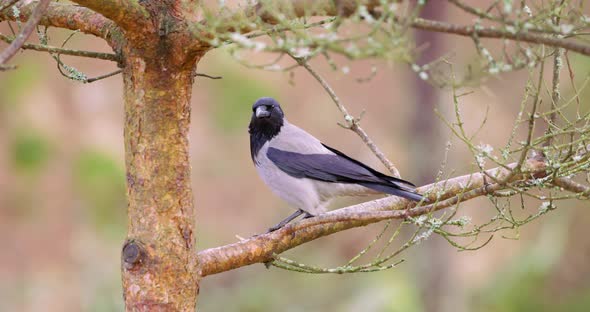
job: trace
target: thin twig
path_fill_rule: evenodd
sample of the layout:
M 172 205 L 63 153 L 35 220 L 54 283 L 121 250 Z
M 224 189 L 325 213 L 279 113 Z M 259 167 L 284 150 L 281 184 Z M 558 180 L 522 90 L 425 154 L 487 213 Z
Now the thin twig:
M 114 76 L 118 74 L 122 73 L 122 69 L 120 69 L 110 73 L 99 76 L 93 78 L 89 78 L 84 81 L 84 83 L 90 83 L 107 78 Z
M 0 55 L 0 65 L 6 64 L 6 62 L 12 58 L 22 46 L 34 30 L 37 25 L 41 19 L 51 0 L 41 0 L 35 8 L 29 18 L 27 22 L 15 39 Z
M 1 7 L 0 5 L 0 11 L 2 11 L 12 6 L 18 2 L 19 1 L 21 0 L 9 0 L 5 5 L 4 3 Z
M 39 44 L 24 43 L 21 48 L 23 49 L 39 51 L 44 52 L 57 53 L 67 55 L 82 57 L 92 58 L 106 60 L 118 62 L 120 58 L 115 54 L 89 51 L 79 50 L 60 48 L 58 47 Z M 0 40 L 10 43 L 14 41 L 14 39 L 0 33 Z
M 76 69 L 65 64 L 61 59 L 61 53 L 57 52 L 56 54 L 51 53 L 52 57 L 56 60 L 57 69 L 63 76 L 67 78 L 75 81 L 79 81 L 85 83 L 90 83 L 111 77 L 118 74 L 122 73 L 122 69 L 116 70 L 112 72 L 92 78 L 89 78 L 84 74 L 80 72 Z M 60 49 L 63 50 L 68 41 L 77 33 L 77 31 L 71 33 L 64 41 Z M 62 69 L 63 68 L 69 73 L 65 73 Z
M 507 20 L 506 18 L 497 16 L 490 13 L 471 6 L 467 4 L 461 0 L 449 0 L 447 1 L 453 4 L 460 9 L 466 12 L 476 16 L 482 19 L 485 19 L 502 24 L 503 25 L 508 25 L 514 27 L 522 27 L 518 23 L 512 20 Z M 560 33 L 550 29 L 545 29 L 533 27 L 531 28 L 527 28 L 528 31 L 543 33 L 558 34 Z
M 514 171 L 505 179 L 508 180 L 521 169 L 522 166 L 529 157 L 528 154 L 532 147 L 532 143 L 535 126 L 536 124 L 537 112 L 541 99 L 540 100 L 541 87 L 543 83 L 544 71 L 544 57 L 543 57 L 540 65 L 538 81 L 537 87 L 533 96 L 533 102 L 530 114 L 529 114 L 527 134 L 526 140 L 523 145 L 524 147 L 523 151 L 522 151 L 518 161 L 518 165 Z M 543 47 L 543 55 L 545 54 Z
M 218 80 L 216 79 L 221 79 L 224 77 L 220 76 L 214 76 L 202 73 L 195 73 L 194 76 L 197 77 L 205 77 L 211 79 Z
M 373 141 L 359 124 L 359 120 L 350 115 L 348 111 L 334 91 L 324 78 L 316 71 L 310 65 L 305 58 L 300 58 L 288 53 L 297 63 L 303 67 L 316 79 L 329 95 L 338 108 L 343 114 L 348 126 L 347 128 L 356 133 L 374 154 L 388 169 L 394 177 L 400 177 L 399 172 L 392 162 L 390 161 Z
M 552 81 L 551 108 L 552 111 L 549 118 L 547 130 L 547 134 L 551 134 L 553 130 L 553 126 L 555 126 L 557 115 L 556 107 L 558 102 L 560 98 L 559 81 L 560 83 L 560 73 L 563 63 L 563 59 L 564 50 L 561 48 L 555 48 L 553 64 Z M 555 16 L 553 18 L 554 25 L 559 26 L 560 20 L 560 11 L 557 11 Z M 552 142 L 553 136 L 549 136 L 544 145 L 546 146 L 550 146 Z M 565 0 L 561 0 L 560 6 L 562 6 Z
M 0 71 L 4 71 L 13 70 L 17 68 L 17 66 L 15 65 L 10 65 L 0 64 Z
M 580 115 L 580 108 L 581 104 L 579 94 L 575 81 L 575 75 L 573 71 L 569 57 L 569 55 L 566 50 L 565 57 L 566 61 L 571 85 L 574 92 L 574 96 L 577 104 L 576 114 L 579 119 Z

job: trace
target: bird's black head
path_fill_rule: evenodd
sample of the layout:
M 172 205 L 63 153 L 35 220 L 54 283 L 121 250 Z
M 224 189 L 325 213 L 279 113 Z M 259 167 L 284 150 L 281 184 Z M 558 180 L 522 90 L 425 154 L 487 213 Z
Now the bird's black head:
M 257 100 L 252 107 L 252 115 L 249 127 L 251 152 L 252 159 L 256 162 L 255 158 L 257 153 L 264 144 L 279 133 L 284 122 L 284 114 L 279 104 L 275 99 L 268 97 L 264 97 Z
M 253 114 L 252 116 L 252 120 L 257 119 L 261 120 L 262 123 L 271 123 L 280 121 L 282 122 L 284 115 L 279 103 L 275 99 L 268 97 L 264 97 L 259 99 L 253 104 L 252 109 Z

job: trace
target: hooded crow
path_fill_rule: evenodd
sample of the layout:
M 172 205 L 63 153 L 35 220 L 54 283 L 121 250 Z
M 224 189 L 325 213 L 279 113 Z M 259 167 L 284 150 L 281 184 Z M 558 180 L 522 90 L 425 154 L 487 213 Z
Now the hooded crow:
M 325 212 L 327 206 L 332 199 L 339 196 L 357 196 L 384 193 L 418 201 L 424 200 L 422 196 L 415 191 L 415 184 L 383 174 L 333 148 L 323 144 L 316 138 L 302 129 L 288 122 L 278 102 L 274 98 L 264 97 L 259 99 L 253 104 L 251 121 L 249 126 L 251 157 L 259 175 L 274 193 L 298 210 L 274 227 L 270 228 L 269 232 L 279 229 L 303 213 L 305 219 Z

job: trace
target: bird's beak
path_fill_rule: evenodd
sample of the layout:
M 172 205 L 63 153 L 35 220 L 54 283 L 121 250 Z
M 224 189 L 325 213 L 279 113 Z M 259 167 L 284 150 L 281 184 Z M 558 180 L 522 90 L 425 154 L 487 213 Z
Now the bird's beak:
M 257 107 L 255 112 L 257 118 L 266 118 L 270 116 L 271 114 L 267 109 L 265 106 L 260 106 L 258 107 Z

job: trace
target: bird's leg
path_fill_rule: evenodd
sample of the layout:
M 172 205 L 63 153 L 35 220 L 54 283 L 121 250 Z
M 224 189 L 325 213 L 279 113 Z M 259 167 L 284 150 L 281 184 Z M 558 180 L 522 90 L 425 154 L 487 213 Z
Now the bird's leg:
M 288 223 L 292 221 L 292 220 L 296 218 L 300 215 L 305 213 L 305 214 L 309 215 L 304 211 L 300 209 L 299 209 L 291 215 L 286 218 L 274 226 L 270 228 L 269 229 L 267 232 L 268 233 L 275 231 L 283 227 Z
M 305 213 L 302 219 L 306 219 L 311 218 L 316 216 L 307 212 L 303 212 Z

